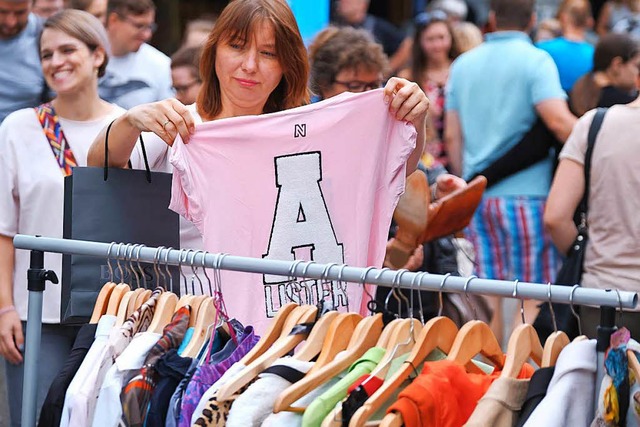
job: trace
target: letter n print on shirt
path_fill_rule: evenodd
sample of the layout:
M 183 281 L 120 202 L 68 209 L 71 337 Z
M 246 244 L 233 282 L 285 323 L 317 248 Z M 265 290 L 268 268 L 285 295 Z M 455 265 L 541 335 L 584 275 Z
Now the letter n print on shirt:
M 344 263 L 344 245 L 338 241 L 322 191 L 322 165 L 320 152 L 309 152 L 298 154 L 275 157 L 275 181 L 278 191 L 268 249 L 262 258 L 278 260 L 311 260 L 321 263 Z M 264 274 L 263 279 L 265 290 L 265 308 L 268 317 L 273 317 L 279 308 L 287 302 L 292 300 L 301 304 L 317 304 L 323 297 L 325 292 L 321 280 L 303 280 L 293 283 L 286 277 Z M 330 285 L 331 289 L 327 291 L 333 299 L 333 307 L 348 306 L 347 296 L 344 286 L 336 282 Z

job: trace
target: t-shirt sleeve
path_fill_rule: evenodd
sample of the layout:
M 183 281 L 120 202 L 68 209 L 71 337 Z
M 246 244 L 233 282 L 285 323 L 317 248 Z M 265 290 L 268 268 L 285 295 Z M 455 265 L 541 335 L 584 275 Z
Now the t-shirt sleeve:
M 565 144 L 564 145 L 559 156 L 560 160 L 565 159 L 569 159 L 583 165 L 586 153 L 587 146 L 588 132 L 594 117 L 596 109 L 588 112 L 578 120 Z
M 12 147 L 11 134 L 9 129 L 11 116 L 0 125 L 0 235 L 12 237 L 18 232 L 19 197 L 17 183 L 17 171 L 16 173 L 17 160 L 15 152 Z
M 172 186 L 171 201 L 168 207 L 190 221 L 197 227 L 201 234 L 204 234 L 203 217 L 200 198 L 196 189 L 197 187 L 194 183 L 193 175 L 189 160 L 190 154 L 188 149 L 180 138 L 173 145 L 169 155 L 169 159 L 173 167 Z
M 546 52 L 540 50 L 540 60 L 536 62 L 536 67 L 532 76 L 531 89 L 532 100 L 534 105 L 549 99 L 566 99 L 567 96 L 561 85 L 558 69 L 551 56 Z

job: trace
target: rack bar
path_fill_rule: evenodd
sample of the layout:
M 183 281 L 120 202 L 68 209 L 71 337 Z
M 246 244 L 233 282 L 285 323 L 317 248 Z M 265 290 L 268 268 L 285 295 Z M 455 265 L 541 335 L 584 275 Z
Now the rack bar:
M 199 267 L 204 265 L 208 268 L 263 274 L 343 281 L 355 283 L 365 283 L 403 288 L 462 293 L 490 295 L 549 301 L 548 293 L 551 292 L 551 302 L 568 304 L 602 306 L 622 308 L 635 308 L 638 300 L 637 293 L 625 291 L 603 290 L 578 287 L 572 292 L 572 287 L 520 282 L 501 281 L 476 278 L 448 277 L 434 274 L 394 271 L 387 269 L 350 267 L 333 264 L 321 264 L 310 261 L 284 261 L 206 253 L 201 251 L 190 257 L 189 263 Z M 115 259 L 118 245 L 125 246 L 126 244 L 113 244 L 20 235 L 15 235 L 14 246 L 19 249 L 35 249 L 47 252 L 93 256 Z M 161 248 L 143 247 L 140 251 L 136 250 L 136 261 L 150 263 L 160 260 L 162 264 L 177 265 L 184 250 L 169 250 Z M 120 250 L 120 254 L 128 252 Z

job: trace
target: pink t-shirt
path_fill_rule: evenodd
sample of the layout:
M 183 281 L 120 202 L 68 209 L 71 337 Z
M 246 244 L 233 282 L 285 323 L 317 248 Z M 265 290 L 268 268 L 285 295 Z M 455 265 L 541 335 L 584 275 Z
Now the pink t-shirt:
M 171 208 L 193 222 L 203 235 L 206 250 L 234 255 L 290 261 L 299 259 L 356 266 L 381 266 L 384 258 L 388 231 L 395 206 L 404 189 L 406 162 L 415 146 L 416 132 L 413 125 L 394 119 L 384 102 L 382 89 L 359 94 L 344 94 L 322 102 L 276 113 L 232 118 L 199 124 L 188 145 L 176 140 L 169 159 L 174 167 Z M 229 315 L 264 331 L 277 310 L 292 299 L 296 302 L 316 304 L 323 295 L 323 289 L 331 290 L 331 299 L 337 309 L 361 311 L 363 290 L 361 286 L 335 283 L 324 285 L 315 280 L 300 281 L 297 289 L 287 277 L 222 271 L 222 289 Z

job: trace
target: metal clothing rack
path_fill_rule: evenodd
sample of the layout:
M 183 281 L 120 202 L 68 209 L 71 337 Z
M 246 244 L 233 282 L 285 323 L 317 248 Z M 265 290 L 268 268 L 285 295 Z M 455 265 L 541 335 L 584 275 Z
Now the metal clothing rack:
M 515 282 L 483 279 L 472 276 L 468 278 L 431 274 L 423 272 L 394 271 L 387 269 L 351 267 L 337 264 L 321 264 L 310 261 L 283 261 L 198 252 L 193 255 L 193 263 L 207 268 L 284 276 L 289 277 L 335 280 L 354 283 L 366 283 L 399 288 L 490 295 L 568 304 L 604 306 L 612 309 L 633 308 L 637 306 L 638 294 L 631 292 L 593 289 L 521 282 Z M 29 306 L 25 350 L 22 420 L 23 426 L 34 426 L 36 421 L 37 363 L 40 347 L 42 308 L 42 294 L 46 280 L 57 282 L 54 272 L 45 270 L 43 263 L 43 253 L 47 252 L 124 259 L 114 247 L 126 245 L 50 238 L 24 235 L 15 235 L 13 242 L 16 249 L 31 250 L 31 264 L 28 273 Z M 180 265 L 183 250 L 143 247 L 136 251 L 136 261 L 154 263 L 162 259 L 162 264 Z

